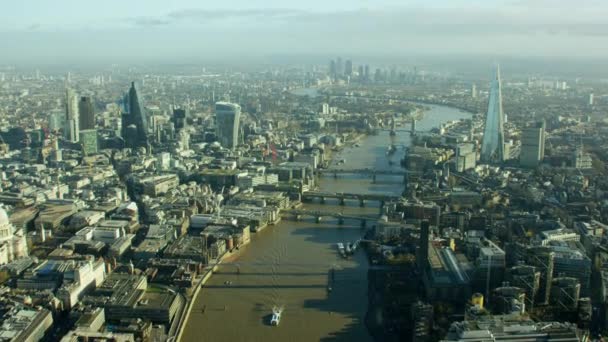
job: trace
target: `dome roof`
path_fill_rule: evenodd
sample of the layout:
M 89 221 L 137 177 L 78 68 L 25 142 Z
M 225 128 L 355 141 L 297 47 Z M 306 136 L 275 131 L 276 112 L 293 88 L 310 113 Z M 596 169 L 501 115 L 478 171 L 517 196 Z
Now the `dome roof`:
M 7 212 L 6 211 L 3 207 L 0 207 L 0 226 L 6 225 L 10 223 Z

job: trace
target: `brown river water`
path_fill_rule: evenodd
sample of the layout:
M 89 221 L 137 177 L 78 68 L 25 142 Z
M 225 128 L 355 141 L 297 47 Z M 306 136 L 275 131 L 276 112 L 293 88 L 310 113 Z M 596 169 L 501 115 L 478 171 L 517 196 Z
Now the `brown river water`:
M 238 259 L 223 267 L 206 284 L 197 297 L 185 329 L 182 341 L 231 341 L 373 341 L 364 324 L 367 307 L 367 273 L 369 265 L 364 251 L 359 250 L 348 260 L 340 256 L 336 246 L 338 242 L 355 242 L 366 232 L 357 221 L 347 221 L 341 226 L 336 220 L 328 218 L 317 224 L 313 218 L 305 218 L 298 222 L 289 218 L 252 236 L 252 242 L 240 251 Z M 386 169 L 399 168 L 399 160 L 403 155 L 403 147 L 409 144 L 409 132 L 399 132 L 396 137 L 392 137 L 385 131 L 362 140 L 360 147 L 347 147 L 335 157 L 335 161 L 345 158 L 345 164 L 335 167 L 356 169 L 367 168 Z M 376 183 L 366 176 L 349 175 L 339 177 L 325 176 L 319 180 L 320 190 L 332 192 L 401 194 L 403 188 L 400 177 L 380 177 Z M 379 202 L 369 202 L 361 209 L 357 201 L 347 201 L 346 206 L 340 206 L 336 201 L 328 200 L 323 205 L 317 202 L 304 204 L 303 209 L 335 210 L 353 214 L 377 217 L 379 210 Z M 459 110 L 440 106 L 430 106 L 431 110 L 426 112 L 425 118 L 418 123 L 418 130 L 427 130 L 445 121 L 471 116 Z M 269 319 L 273 306 L 281 306 L 285 309 L 279 326 L 269 326 Z M 386 150 L 392 139 L 398 149 L 389 162 Z M 229 280 L 232 285 L 224 285 Z

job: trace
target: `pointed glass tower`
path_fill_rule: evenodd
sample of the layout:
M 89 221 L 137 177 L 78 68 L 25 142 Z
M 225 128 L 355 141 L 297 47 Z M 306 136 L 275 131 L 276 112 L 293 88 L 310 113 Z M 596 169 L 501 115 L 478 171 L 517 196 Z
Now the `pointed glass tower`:
M 131 147 L 146 146 L 148 141 L 148 126 L 147 117 L 140 99 L 139 98 L 133 81 L 129 92 L 125 95 L 124 102 L 124 110 L 122 118 L 122 135 L 127 143 L 127 147 Z M 132 135 L 136 132 L 135 136 Z
M 488 108 L 486 116 L 483 139 L 481 149 L 481 160 L 485 162 L 495 163 L 504 161 L 504 133 L 503 129 L 504 121 L 504 116 L 502 102 L 500 69 L 497 65 L 495 78 L 491 84 L 489 98 Z

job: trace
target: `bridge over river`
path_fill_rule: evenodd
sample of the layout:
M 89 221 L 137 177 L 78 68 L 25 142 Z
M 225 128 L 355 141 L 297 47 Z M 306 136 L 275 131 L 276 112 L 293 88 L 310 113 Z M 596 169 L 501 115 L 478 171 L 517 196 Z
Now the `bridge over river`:
M 319 199 L 321 203 L 325 203 L 326 199 L 330 198 L 333 199 L 337 199 L 340 205 L 345 205 L 346 200 L 358 200 L 361 207 L 365 206 L 366 201 L 376 201 L 380 202 L 380 207 L 384 206 L 386 202 L 396 201 L 402 198 L 400 196 L 384 194 L 361 194 L 338 192 L 327 192 L 311 191 L 307 191 L 302 194 L 302 200 L 311 200 L 317 198 Z

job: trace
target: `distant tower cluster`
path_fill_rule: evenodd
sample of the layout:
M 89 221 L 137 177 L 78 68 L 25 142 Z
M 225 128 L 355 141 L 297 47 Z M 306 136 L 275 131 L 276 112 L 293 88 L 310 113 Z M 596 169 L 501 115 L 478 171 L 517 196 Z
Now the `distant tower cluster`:
M 334 60 L 331 60 L 329 66 L 329 75 L 333 80 L 340 79 L 345 79 L 353 76 L 353 64 L 351 59 L 343 61 L 342 57 L 338 57 Z
M 504 144 L 504 117 L 502 101 L 500 68 L 497 65 L 495 78 L 491 83 L 488 107 L 485 123 L 484 132 L 481 149 L 481 160 L 485 162 L 490 162 L 492 163 L 504 161 L 505 157 Z
M 235 148 L 238 144 L 240 115 L 241 113 L 241 107 L 237 104 L 226 102 L 218 102 L 215 107 L 216 121 L 216 134 L 218 140 L 223 147 L 231 149 Z
M 65 138 L 69 141 L 75 143 L 79 141 L 80 122 L 79 111 L 78 97 L 74 90 L 70 88 L 67 88 L 66 93 L 66 103 Z
M 124 106 L 122 116 L 122 136 L 125 141 L 125 146 L 130 148 L 143 147 L 147 147 L 148 143 L 148 126 L 147 117 L 142 104 L 138 96 L 134 81 L 132 82 L 131 87 L 124 99 Z

